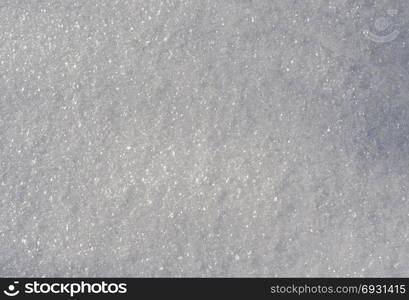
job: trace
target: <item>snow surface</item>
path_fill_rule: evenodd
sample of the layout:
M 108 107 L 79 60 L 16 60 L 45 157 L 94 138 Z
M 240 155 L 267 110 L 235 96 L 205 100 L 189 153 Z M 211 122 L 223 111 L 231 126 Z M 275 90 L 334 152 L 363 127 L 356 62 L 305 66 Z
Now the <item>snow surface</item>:
M 0 0 L 0 276 L 409 276 L 409 25 L 409 2 L 405 0 L 389 1 L 353 0 L 190 0 L 114 1 Z M 400 34 L 385 41 L 394 30 Z M 375 33 L 381 41 L 371 40 Z

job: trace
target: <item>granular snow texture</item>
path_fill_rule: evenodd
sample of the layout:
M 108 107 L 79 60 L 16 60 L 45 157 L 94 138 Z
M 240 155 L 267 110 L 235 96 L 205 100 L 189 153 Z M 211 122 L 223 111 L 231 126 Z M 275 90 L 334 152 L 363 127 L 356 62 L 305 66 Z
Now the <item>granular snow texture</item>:
M 79 0 L 0 0 L 0 276 L 172 276 L 235 276 L 409 276 L 409 25 L 409 2 L 405 0 L 389 1 L 367 0 L 160 0 L 145 1 Z

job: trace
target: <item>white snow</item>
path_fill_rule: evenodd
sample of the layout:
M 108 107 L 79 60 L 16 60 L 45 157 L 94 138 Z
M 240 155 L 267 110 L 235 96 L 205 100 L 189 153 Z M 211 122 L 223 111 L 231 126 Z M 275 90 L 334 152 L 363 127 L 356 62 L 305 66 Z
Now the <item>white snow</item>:
M 408 200 L 409 150 L 409 50 L 408 37 L 409 3 L 405 1 L 356 0 L 256 1 L 243 0 L 63 1 L 25 1 L 1 0 L 0 9 L 0 276 L 409 276 L 409 204 Z

